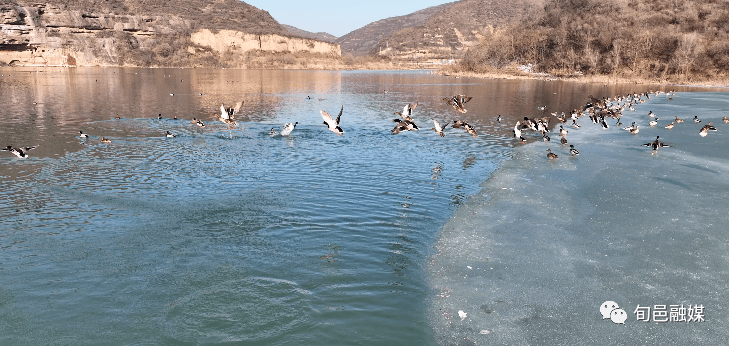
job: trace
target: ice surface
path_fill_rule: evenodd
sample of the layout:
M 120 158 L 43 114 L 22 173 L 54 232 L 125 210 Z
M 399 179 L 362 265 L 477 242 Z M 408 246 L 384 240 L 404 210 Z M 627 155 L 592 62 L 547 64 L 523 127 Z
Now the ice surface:
M 634 120 L 642 129 L 636 136 L 614 126 L 614 119 L 606 131 L 583 116 L 580 129 L 569 128 L 568 142 L 580 150 L 580 155 L 571 159 L 568 147 L 555 142 L 536 142 L 515 148 L 514 154 L 482 186 L 482 191 L 469 199 L 443 228 L 429 266 L 433 294 L 431 319 L 441 344 L 550 345 L 631 344 L 724 344 L 728 336 L 726 305 L 729 300 L 729 239 L 726 195 L 729 191 L 729 125 L 720 120 L 729 112 L 729 93 L 677 93 L 671 101 L 664 95 L 654 97 L 631 112 L 626 109 L 622 121 L 627 126 Z M 637 321 L 637 306 L 682 305 L 686 308 L 700 304 L 705 308 L 705 322 L 654 322 Z M 629 315 L 623 326 L 602 317 L 599 304 L 613 300 Z M 650 148 L 641 145 L 658 137 L 672 147 L 659 149 L 652 157 Z M 719 130 L 701 138 L 699 128 L 711 121 Z M 658 114 L 659 126 L 650 128 L 648 111 Z M 670 130 L 663 127 L 677 116 L 686 120 Z M 547 160 L 547 148 L 560 155 L 554 163 Z M 468 311 L 468 318 L 460 321 L 453 312 Z M 695 114 L 703 121 L 700 125 L 690 122 Z

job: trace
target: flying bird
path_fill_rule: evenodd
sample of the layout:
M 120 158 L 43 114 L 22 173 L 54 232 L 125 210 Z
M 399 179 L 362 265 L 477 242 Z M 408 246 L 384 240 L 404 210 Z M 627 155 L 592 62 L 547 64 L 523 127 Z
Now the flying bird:
M 467 111 L 464 107 L 465 103 L 466 103 L 472 99 L 472 97 L 467 96 L 458 94 L 452 97 L 448 97 L 443 99 L 447 104 L 452 106 L 456 111 L 458 113 L 466 113 Z
M 28 157 L 29 156 L 25 153 L 28 151 L 36 148 L 38 146 L 25 147 L 19 148 L 15 148 L 11 146 L 5 146 L 7 147 L 0 150 L 4 151 L 8 151 L 10 152 L 19 158 L 24 159 Z
M 405 105 L 402 113 L 398 112 L 393 113 L 399 115 L 404 119 L 412 122 L 413 120 L 411 117 L 412 114 L 412 110 L 416 108 L 418 104 L 417 102 L 413 104 L 407 104 Z
M 465 122 L 463 126 L 465 130 L 475 138 L 477 138 L 478 135 L 474 127 L 471 125 Z
M 280 133 L 282 136 L 286 136 L 290 134 L 295 128 L 299 123 L 297 122 L 293 123 L 286 123 Z
M 442 137 L 446 136 L 445 135 L 443 131 L 443 129 L 440 124 L 436 119 L 433 120 L 434 124 L 434 128 L 431 128 Z
M 403 132 L 412 130 L 416 131 L 420 129 L 417 126 L 414 122 L 403 119 L 392 119 L 394 120 L 392 121 L 396 123 L 396 125 L 391 132 L 394 135 L 398 134 L 401 132 Z
M 341 127 L 339 126 L 342 113 L 343 113 L 343 105 L 336 119 L 336 120 L 327 112 L 323 110 L 319 111 L 324 121 L 323 123 L 328 126 L 328 129 L 333 132 L 340 136 L 344 133 Z
M 229 129 L 238 125 L 234 118 L 239 111 L 243 104 L 243 101 L 237 103 L 234 107 L 227 109 L 221 103 L 220 109 L 221 113 L 219 116 L 219 120 L 227 125 Z

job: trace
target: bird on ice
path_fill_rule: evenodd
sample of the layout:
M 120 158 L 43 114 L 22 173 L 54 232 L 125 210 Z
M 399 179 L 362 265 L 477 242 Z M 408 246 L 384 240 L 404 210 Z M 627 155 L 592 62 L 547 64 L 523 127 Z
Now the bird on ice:
M 568 146 L 570 147 L 570 152 L 572 157 L 573 157 L 577 155 L 579 155 L 579 151 L 573 147 L 575 146 L 573 145 Z
M 702 127 L 700 131 L 700 135 L 701 137 L 705 137 L 708 135 L 708 131 L 717 131 L 717 128 L 713 126 L 711 122 L 710 123 Z
M 654 141 L 647 143 L 643 144 L 643 146 L 647 146 L 652 148 L 652 154 L 650 155 L 654 155 L 657 151 L 658 148 L 667 147 L 671 147 L 668 145 L 659 141 L 659 136 L 656 136 L 656 138 Z
M 547 157 L 550 160 L 548 161 L 556 160 L 558 157 L 558 155 L 554 153 L 551 152 L 551 149 L 547 149 L 548 152 Z

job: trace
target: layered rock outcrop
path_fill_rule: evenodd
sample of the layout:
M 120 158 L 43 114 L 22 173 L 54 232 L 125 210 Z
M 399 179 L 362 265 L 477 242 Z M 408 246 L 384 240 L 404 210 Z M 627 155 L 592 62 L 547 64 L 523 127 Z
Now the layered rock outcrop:
M 167 13 L 160 13 L 159 3 L 155 3 L 155 11 L 144 11 L 145 0 L 127 0 L 91 10 L 85 10 L 63 1 L 52 2 L 28 2 L 9 0 L 0 0 L 0 63 L 16 65 L 78 66 L 174 66 L 245 67 L 245 53 L 251 50 L 277 53 L 282 52 L 323 54 L 330 56 L 340 56 L 339 45 L 310 39 L 287 36 L 287 31 L 265 12 L 236 0 L 211 1 L 191 0 L 205 3 L 197 17 L 175 13 L 172 9 Z M 220 21 L 221 10 L 219 2 L 236 20 Z M 246 29 L 244 30 L 225 29 L 229 27 Z M 232 58 L 230 53 L 237 53 Z

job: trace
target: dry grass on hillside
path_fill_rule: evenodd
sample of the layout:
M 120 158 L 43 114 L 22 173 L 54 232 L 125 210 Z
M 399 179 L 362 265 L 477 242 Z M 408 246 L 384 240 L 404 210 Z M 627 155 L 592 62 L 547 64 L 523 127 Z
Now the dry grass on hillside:
M 658 80 L 676 82 L 695 82 L 726 79 L 729 68 L 729 2 L 724 0 L 710 0 L 699 2 L 684 0 L 661 1 L 657 0 L 550 0 L 541 15 L 527 21 L 497 31 L 483 40 L 482 44 L 468 52 L 456 70 L 464 72 L 474 72 L 513 65 L 532 63 L 540 71 L 563 76 L 576 73 L 587 75 L 610 75 L 632 79 Z

